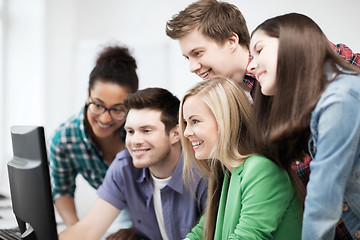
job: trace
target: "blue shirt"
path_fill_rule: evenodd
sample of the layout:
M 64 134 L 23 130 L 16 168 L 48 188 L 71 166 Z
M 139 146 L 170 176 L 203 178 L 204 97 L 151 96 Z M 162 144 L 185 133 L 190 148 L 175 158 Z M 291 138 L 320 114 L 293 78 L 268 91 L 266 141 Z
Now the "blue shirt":
M 76 189 L 75 180 L 77 175 L 81 174 L 84 178 L 93 188 L 97 189 L 102 183 L 109 165 L 106 161 L 103 160 L 103 155 L 101 151 L 91 140 L 85 129 L 84 122 L 84 108 L 82 108 L 79 114 L 73 116 L 68 120 L 57 128 L 49 144 L 49 152 L 50 170 L 52 185 L 53 196 L 54 200 L 64 195 L 69 195 L 74 197 L 75 187 Z
M 149 239 L 162 239 L 158 225 L 153 203 L 153 186 L 151 177 L 148 169 L 139 168 L 135 168 L 132 163 L 132 159 L 127 149 L 119 152 L 110 167 L 104 181 L 97 191 L 100 198 L 108 202 L 120 210 L 127 207 L 135 230 L 138 236 Z M 207 182 L 196 174 L 191 184 L 191 190 L 188 190 L 184 184 L 182 179 L 183 159 L 182 154 L 169 182 L 161 191 L 162 207 L 165 227 L 168 237 L 175 240 L 183 239 L 197 222 L 205 208 L 207 192 Z
M 331 82 L 325 90 L 312 113 L 310 125 L 311 133 L 309 144 L 309 150 L 313 159 L 310 163 L 310 168 L 311 172 L 309 182 L 307 186 L 307 195 L 305 201 L 305 206 L 303 222 L 302 239 L 306 240 L 327 239 L 334 239 L 335 231 L 335 227 L 341 216 L 353 239 L 360 239 L 360 76 L 356 75 L 340 74 L 335 81 Z

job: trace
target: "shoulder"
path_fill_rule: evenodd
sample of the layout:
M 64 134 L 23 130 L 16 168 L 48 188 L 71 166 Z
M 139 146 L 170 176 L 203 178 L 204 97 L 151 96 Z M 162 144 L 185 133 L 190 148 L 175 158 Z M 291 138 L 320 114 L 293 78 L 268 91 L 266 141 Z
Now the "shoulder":
M 111 165 L 122 166 L 133 166 L 132 163 L 132 158 L 128 150 L 126 148 L 118 153 L 117 154 L 115 158 L 111 164 Z
M 124 173 L 135 174 L 136 172 L 140 172 L 143 170 L 141 169 L 135 168 L 132 163 L 132 158 L 128 150 L 126 148 L 118 153 L 113 161 L 109 167 L 108 172 L 114 173 L 117 174 L 126 174 Z
M 360 92 L 360 75 L 354 74 L 349 74 L 343 73 L 336 76 L 336 77 L 327 87 L 324 93 L 350 93 L 355 91 L 358 95 Z
M 290 179 L 286 171 L 280 168 L 279 166 L 269 159 L 263 156 L 259 155 L 253 155 L 247 158 L 243 164 L 243 169 L 241 170 L 237 169 L 237 170 L 241 176 L 243 181 L 252 181 L 256 182 L 266 180 L 264 181 L 272 182 L 275 184 L 280 183 L 291 184 Z
M 85 131 L 83 122 L 83 118 L 82 120 L 79 115 L 83 113 L 82 109 L 80 113 L 80 114 L 73 115 L 64 122 L 57 127 L 53 133 L 50 139 L 51 139 L 52 144 L 69 143 L 76 141 L 77 141 L 77 139 L 81 137 L 82 133 L 80 132 Z
M 329 106 L 347 106 L 351 108 L 355 108 L 359 106 L 360 102 L 360 75 L 346 74 L 340 74 L 331 82 L 330 82 L 321 96 L 314 110 L 313 117 L 314 115 L 316 119 L 317 113 L 322 113 L 323 110 L 328 109 Z M 348 114 L 354 114 L 351 110 Z M 335 109 L 338 110 L 344 109 L 340 107 L 340 109 Z
M 294 188 L 291 180 L 287 172 L 282 169 L 269 159 L 265 157 L 257 155 L 253 155 L 244 162 L 244 166 L 243 170 L 239 174 L 238 178 L 240 182 L 240 189 L 245 193 L 255 192 L 260 193 L 269 194 L 270 192 L 275 193 L 287 198 L 291 198 L 291 197 L 294 192 Z
M 274 162 L 267 158 L 263 156 L 259 155 L 253 155 L 248 158 L 247 158 L 243 164 L 244 166 L 244 170 L 247 172 L 257 172 L 261 171 L 272 172 L 280 172 L 282 171 Z

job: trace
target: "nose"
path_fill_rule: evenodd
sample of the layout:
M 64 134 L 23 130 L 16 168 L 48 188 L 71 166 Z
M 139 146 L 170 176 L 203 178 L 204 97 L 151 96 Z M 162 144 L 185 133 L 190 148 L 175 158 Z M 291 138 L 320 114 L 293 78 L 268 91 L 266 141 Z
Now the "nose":
M 139 132 L 134 132 L 129 138 L 129 139 L 134 146 L 138 146 L 144 143 L 144 139 L 142 135 L 143 134 L 137 133 Z
M 106 111 L 102 113 L 99 117 L 100 121 L 103 123 L 108 123 L 112 121 L 113 120 L 111 116 L 109 111 Z
M 189 126 L 190 125 L 187 125 L 184 131 L 184 136 L 187 138 L 191 136 L 192 134 L 193 136 L 193 132 Z
M 247 67 L 247 71 L 253 74 L 255 74 L 255 71 L 257 67 L 257 64 L 255 60 L 253 58 L 249 63 Z
M 201 64 L 197 61 L 196 61 L 193 59 L 189 59 L 190 68 L 190 72 L 195 73 L 201 68 Z

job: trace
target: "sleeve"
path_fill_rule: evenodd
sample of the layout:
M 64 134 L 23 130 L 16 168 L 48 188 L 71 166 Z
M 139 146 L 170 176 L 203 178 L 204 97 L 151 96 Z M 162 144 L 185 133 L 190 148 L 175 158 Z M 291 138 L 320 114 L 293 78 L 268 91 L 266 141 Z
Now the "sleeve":
M 53 199 L 55 200 L 60 197 L 65 195 L 69 195 L 74 197 L 75 188 L 76 188 L 75 180 L 77 173 L 71 162 L 68 152 L 64 146 L 61 142 L 61 132 L 58 130 L 51 140 L 49 144 L 50 146 L 48 151 L 49 161 L 49 165 L 52 185 Z
M 242 206 L 239 219 L 234 232 L 230 235 L 229 239 L 273 239 L 273 234 L 278 228 L 292 200 L 297 196 L 293 187 L 291 181 L 286 172 L 282 170 L 274 163 L 267 159 L 258 157 L 250 160 L 247 159 L 242 173 L 243 177 L 241 182 Z M 299 234 L 300 236 L 301 222 L 301 214 L 299 217 Z M 299 203 L 298 209 L 302 208 Z
M 115 159 L 110 166 L 106 174 L 103 182 L 100 186 L 97 191 L 98 196 L 104 200 L 111 204 L 120 210 L 121 210 L 127 206 L 124 192 L 126 192 L 124 188 L 125 184 L 131 184 L 123 179 L 129 173 L 124 173 L 123 168 L 129 168 L 129 165 L 124 166 L 123 163 L 126 159 L 118 160 L 120 159 Z
M 356 159 L 359 152 L 360 140 L 360 115 L 358 111 L 360 108 L 360 99 L 350 93 L 344 93 L 339 89 L 335 89 L 332 94 L 328 94 L 328 96 L 318 102 L 318 106 L 313 113 L 311 123 L 317 134 L 317 139 L 313 139 L 316 147 L 316 152 L 314 158 L 310 164 L 311 172 L 309 182 L 307 186 L 307 195 L 305 201 L 305 206 L 302 235 L 304 239 L 334 239 L 335 227 L 341 216 L 344 197 L 345 187 L 349 179 Z
M 337 53 L 344 58 L 344 60 L 353 65 L 360 67 L 360 53 L 353 53 L 353 52 L 349 47 L 344 44 L 336 44 L 331 43 Z
M 207 196 L 208 184 L 206 178 L 201 178 L 198 185 L 196 197 L 198 200 L 198 204 L 199 212 L 204 212 L 206 207 Z
M 191 232 L 186 235 L 186 239 L 187 238 L 191 240 L 199 240 L 203 239 L 203 224 L 205 216 L 205 214 L 203 214 L 198 223 L 191 231 Z

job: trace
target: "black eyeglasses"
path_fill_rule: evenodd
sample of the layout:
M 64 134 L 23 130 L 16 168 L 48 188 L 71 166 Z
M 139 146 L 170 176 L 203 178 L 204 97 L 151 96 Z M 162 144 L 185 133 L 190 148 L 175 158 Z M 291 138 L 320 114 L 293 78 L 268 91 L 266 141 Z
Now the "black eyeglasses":
M 116 120 L 123 120 L 126 114 L 125 110 L 118 108 L 107 108 L 104 106 L 93 102 L 89 102 L 87 105 L 90 112 L 96 115 L 100 115 L 107 111 L 108 111 L 111 117 Z

